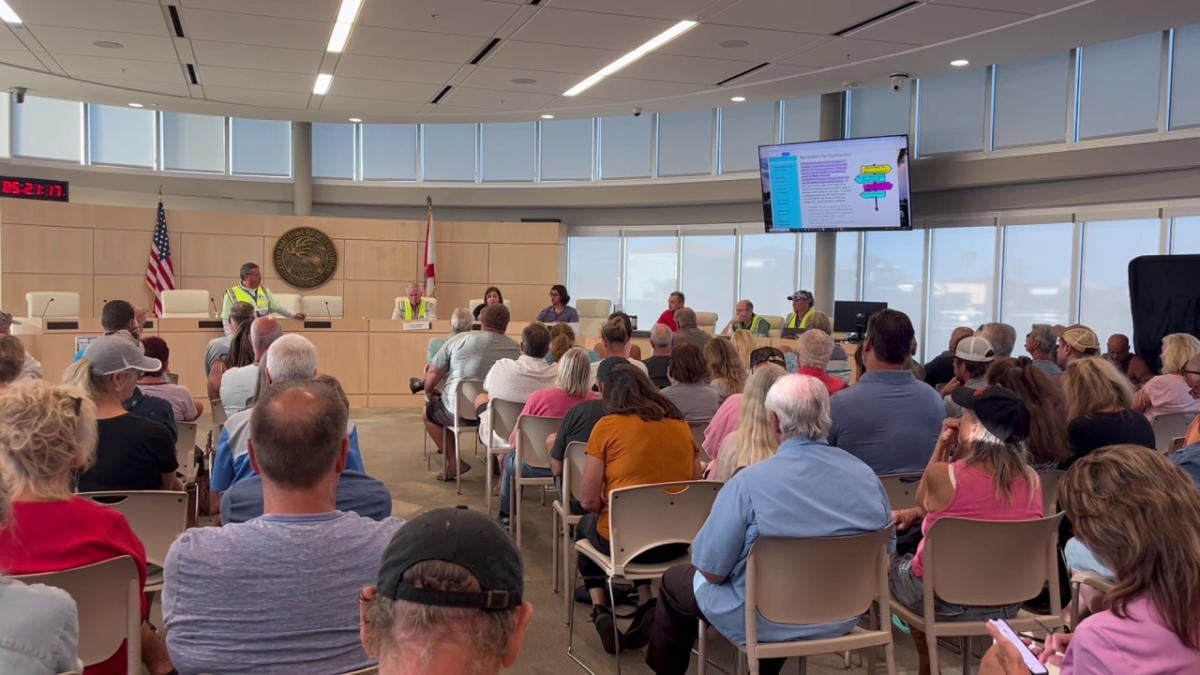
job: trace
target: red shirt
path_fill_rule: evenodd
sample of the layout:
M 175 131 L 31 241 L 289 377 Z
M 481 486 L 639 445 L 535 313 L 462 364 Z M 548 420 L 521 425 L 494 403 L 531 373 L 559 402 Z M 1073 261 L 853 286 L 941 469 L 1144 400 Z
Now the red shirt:
M 14 502 L 11 521 L 0 531 L 0 571 L 13 576 L 61 571 L 108 560 L 115 557 L 130 555 L 136 563 L 141 587 L 146 585 L 146 554 L 142 542 L 136 537 L 124 516 L 116 510 L 77 496 L 68 500 L 48 502 Z M 83 675 L 122 675 L 127 672 L 126 651 L 123 646 L 106 661 L 86 668 Z M 143 594 L 141 612 L 143 617 L 147 614 L 146 598 Z
M 678 328 L 674 318 L 674 312 L 668 309 L 663 312 L 658 319 L 657 322 L 668 326 L 672 332 L 677 332 Z
M 814 368 L 799 368 L 796 374 L 808 375 L 817 378 L 825 385 L 830 396 L 831 396 L 847 386 L 845 382 L 839 378 L 831 376 L 826 373 L 822 370 Z

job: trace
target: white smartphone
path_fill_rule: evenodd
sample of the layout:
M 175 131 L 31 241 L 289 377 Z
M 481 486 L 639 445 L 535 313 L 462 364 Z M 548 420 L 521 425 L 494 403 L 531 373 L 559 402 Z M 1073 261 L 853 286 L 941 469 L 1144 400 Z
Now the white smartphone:
M 1025 666 L 1035 675 L 1048 675 L 1048 671 L 1046 667 L 1040 663 L 1037 656 L 1032 653 L 1028 646 L 1024 643 L 1004 620 L 1000 619 L 991 619 L 988 623 L 995 625 L 1000 631 L 1001 635 L 1018 649 L 1023 659 Z

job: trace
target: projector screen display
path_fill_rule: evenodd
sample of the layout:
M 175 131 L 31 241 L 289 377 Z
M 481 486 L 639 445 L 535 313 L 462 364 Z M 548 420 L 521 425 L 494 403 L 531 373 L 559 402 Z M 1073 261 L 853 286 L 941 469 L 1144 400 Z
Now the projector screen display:
M 761 146 L 759 150 L 765 227 L 767 232 L 796 232 L 909 229 L 908 136 L 893 136 Z

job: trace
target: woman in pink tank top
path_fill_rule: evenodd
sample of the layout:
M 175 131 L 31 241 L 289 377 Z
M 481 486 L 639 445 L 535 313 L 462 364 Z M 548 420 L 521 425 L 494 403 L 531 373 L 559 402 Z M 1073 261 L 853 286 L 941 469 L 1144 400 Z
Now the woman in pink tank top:
M 922 534 L 927 535 L 935 523 L 944 517 L 992 521 L 1026 521 L 1041 518 L 1043 509 L 1038 476 L 1030 466 L 1027 445 L 1031 422 L 1029 410 L 1021 398 L 1007 389 L 992 386 L 977 390 L 959 388 L 950 395 L 965 410 L 962 419 L 947 419 L 917 490 L 915 508 L 893 512 L 899 531 L 907 529 L 923 517 Z M 892 560 L 890 584 L 892 597 L 918 614 L 924 611 L 923 569 L 922 562 L 925 542 L 923 538 L 915 554 L 898 555 Z M 983 607 L 953 605 L 937 599 L 934 608 L 939 621 L 976 621 L 994 618 L 1010 618 L 1016 615 L 1019 606 Z M 913 629 L 912 634 L 920 661 L 920 673 L 929 674 L 930 668 L 924 635 Z

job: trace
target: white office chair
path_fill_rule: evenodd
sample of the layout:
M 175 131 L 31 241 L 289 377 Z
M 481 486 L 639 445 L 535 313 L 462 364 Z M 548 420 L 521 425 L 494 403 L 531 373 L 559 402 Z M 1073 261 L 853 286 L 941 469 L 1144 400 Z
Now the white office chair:
M 613 304 L 610 300 L 602 299 L 577 299 L 574 304 L 580 317 L 579 329 L 576 333 L 577 340 L 582 342 L 585 337 L 590 338 L 598 337 L 600 329 L 612 311 Z
M 164 565 L 167 552 L 177 536 L 186 529 L 188 500 L 186 492 L 155 490 L 151 491 L 105 491 L 80 493 L 80 496 L 116 510 L 124 515 L 134 533 L 145 546 L 147 561 L 160 566 Z M 163 583 L 162 572 L 147 577 L 145 591 L 149 593 L 161 591 Z
M 301 297 L 301 310 L 309 318 L 344 318 L 343 296 L 313 295 Z
M 27 305 L 27 316 L 33 319 L 50 318 L 80 318 L 80 297 L 78 293 L 65 291 L 37 291 L 35 292 L 27 292 L 25 296 Z
M 1174 439 L 1185 436 L 1196 413 L 1175 413 L 1173 414 L 1159 415 L 1152 420 L 1151 424 L 1155 434 L 1156 448 L 1161 454 L 1168 455 L 1172 453 L 1172 443 Z
M 697 322 L 697 328 L 702 331 L 706 332 L 710 334 L 715 334 L 717 330 L 718 314 L 713 312 L 696 312 Z
M 161 293 L 163 311 L 162 318 L 211 318 L 211 310 L 210 295 L 207 290 L 166 290 Z
M 287 293 L 274 293 L 273 295 L 278 305 L 283 308 L 294 314 L 301 312 L 301 297 L 299 294 Z

